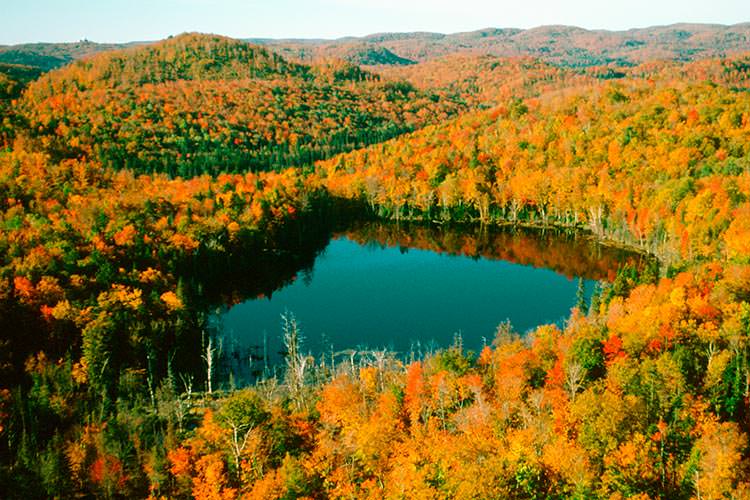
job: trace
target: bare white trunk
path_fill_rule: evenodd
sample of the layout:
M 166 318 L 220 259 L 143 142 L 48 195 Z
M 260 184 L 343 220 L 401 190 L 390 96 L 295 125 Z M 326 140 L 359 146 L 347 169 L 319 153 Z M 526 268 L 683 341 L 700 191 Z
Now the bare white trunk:
M 212 379 L 213 369 L 215 350 L 213 346 L 212 338 L 209 336 L 204 356 L 203 356 L 206 363 L 206 369 L 207 373 L 206 377 L 207 381 L 207 390 L 208 394 L 212 394 Z

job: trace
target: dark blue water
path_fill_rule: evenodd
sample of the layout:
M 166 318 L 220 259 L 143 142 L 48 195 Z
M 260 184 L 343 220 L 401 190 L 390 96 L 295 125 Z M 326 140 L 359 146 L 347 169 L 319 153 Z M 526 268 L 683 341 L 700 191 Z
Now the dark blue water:
M 312 271 L 268 297 L 251 299 L 232 307 L 222 316 L 224 335 L 245 346 L 262 345 L 265 337 L 269 354 L 273 356 L 281 350 L 281 315 L 287 312 L 295 314 L 305 338 L 305 350 L 315 354 L 354 348 L 387 348 L 402 353 L 421 347 L 451 345 L 457 332 L 461 332 L 466 348 L 477 349 L 493 340 L 498 325 L 508 319 L 516 331 L 522 333 L 540 324 L 562 322 L 575 305 L 579 280 L 551 270 L 478 256 L 471 257 L 451 255 L 413 248 L 386 247 L 379 244 L 360 244 L 345 237 L 332 240 L 316 261 Z M 584 280 L 587 297 L 592 293 L 595 281 Z

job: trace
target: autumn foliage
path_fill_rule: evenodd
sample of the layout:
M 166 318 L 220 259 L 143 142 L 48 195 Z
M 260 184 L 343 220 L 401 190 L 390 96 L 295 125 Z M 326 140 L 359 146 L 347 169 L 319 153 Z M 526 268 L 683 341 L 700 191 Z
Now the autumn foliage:
M 460 55 L 376 73 L 339 61 L 304 66 L 250 44 L 212 36 L 184 35 L 162 43 L 94 56 L 44 76 L 30 85 L 1 129 L 7 148 L 0 155 L 0 496 L 12 498 L 515 498 L 748 498 L 750 494 L 750 101 L 747 58 L 580 69 L 554 67 L 543 61 Z M 309 238 L 308 260 L 321 250 L 310 228 L 317 225 L 327 238 L 370 218 L 420 221 L 409 230 L 374 224 L 361 240 L 542 265 L 576 277 L 587 267 L 602 284 L 591 303 L 580 302 L 563 325 L 541 325 L 524 336 L 502 323 L 479 355 L 466 350 L 461 341 L 425 356 L 353 351 L 345 363 L 307 354 L 296 344 L 288 349 L 285 373 L 260 376 L 252 387 L 238 388 L 234 379 L 209 384 L 213 363 L 223 363 L 209 312 L 242 299 L 241 291 L 214 292 L 208 279 L 244 281 L 250 297 L 273 290 L 311 262 L 293 256 L 294 243 Z M 638 250 L 643 258 L 602 250 L 598 266 L 584 265 L 583 245 L 594 240 Z M 564 228 L 579 235 L 564 249 L 546 238 L 528 238 L 527 227 Z M 477 223 L 479 231 L 441 240 L 427 223 Z M 269 259 L 283 260 L 291 271 L 266 284 Z M 489 232 L 487 224 L 514 226 L 516 233 Z

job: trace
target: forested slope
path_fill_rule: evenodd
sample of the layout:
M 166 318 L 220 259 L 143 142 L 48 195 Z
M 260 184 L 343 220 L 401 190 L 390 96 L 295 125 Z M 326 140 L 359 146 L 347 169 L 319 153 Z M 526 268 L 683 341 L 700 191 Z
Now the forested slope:
M 309 165 L 312 161 L 386 139 L 441 120 L 463 109 L 459 104 L 399 82 L 380 83 L 378 77 L 349 64 L 335 61 L 309 66 L 292 63 L 260 47 L 222 37 L 186 34 L 152 45 L 135 47 L 122 52 L 101 53 L 46 75 L 29 87 L 18 105 L 28 128 L 27 136 L 40 148 L 59 158 L 92 158 L 111 168 L 128 168 L 141 172 L 161 172 L 188 177 L 205 172 L 246 171 Z
M 358 197 L 394 217 L 523 221 L 541 224 L 584 225 L 601 237 L 643 247 L 669 261 L 742 255 L 746 250 L 742 228 L 747 224 L 748 160 L 750 137 L 750 94 L 724 82 L 710 82 L 688 77 L 678 80 L 665 76 L 647 80 L 634 78 L 613 82 L 594 82 L 526 99 L 509 99 L 492 110 L 471 113 L 444 125 L 431 127 L 386 143 L 320 163 L 318 173 L 332 192 L 347 197 Z M 746 82 L 746 76 L 731 78 L 735 82 Z

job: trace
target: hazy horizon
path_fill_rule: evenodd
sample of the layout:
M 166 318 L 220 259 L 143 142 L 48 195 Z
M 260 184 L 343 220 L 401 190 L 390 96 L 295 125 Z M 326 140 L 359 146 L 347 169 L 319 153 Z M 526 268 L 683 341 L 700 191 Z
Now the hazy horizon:
M 622 31 L 677 24 L 706 24 L 731 26 L 750 22 L 750 5 L 744 0 L 717 0 L 713 2 L 667 0 L 657 3 L 647 0 L 614 1 L 604 4 L 591 0 L 575 0 L 564 2 L 549 0 L 528 0 L 521 6 L 509 2 L 481 0 L 414 0 L 408 3 L 397 0 L 309 0 L 305 2 L 294 0 L 279 0 L 271 4 L 262 0 L 108 0 L 104 1 L 72 0 L 63 3 L 52 0 L 39 0 L 33 4 L 14 2 L 7 6 L 0 24 L 0 45 L 77 42 L 85 39 L 101 43 L 122 43 L 157 40 L 185 32 L 215 33 L 235 38 L 278 39 L 321 39 L 332 40 L 380 33 L 429 32 L 448 34 L 475 31 L 489 27 L 527 29 L 553 25 L 572 26 L 590 30 Z
M 97 40 L 86 38 L 75 40 L 36 40 L 13 43 L 0 43 L 0 46 L 31 45 L 36 44 L 62 44 L 88 42 L 99 44 L 126 44 L 155 42 L 186 33 L 197 33 L 217 35 L 240 40 L 304 41 L 335 41 L 351 39 L 359 39 L 388 34 L 416 34 L 420 33 L 446 35 L 446 36 L 477 32 L 496 29 L 501 30 L 515 30 L 530 31 L 543 28 L 560 27 L 581 29 L 592 32 L 622 33 L 632 31 L 640 31 L 659 28 L 667 28 L 677 26 L 719 26 L 728 28 L 746 25 L 750 25 L 750 20 L 731 24 L 714 23 L 680 22 L 622 29 L 590 28 L 567 24 L 547 24 L 523 28 L 512 26 L 487 26 L 474 29 L 448 32 L 420 30 L 404 31 L 383 31 L 367 33 L 362 35 L 346 35 L 334 37 L 294 37 L 233 36 L 218 32 L 198 31 L 185 31 L 169 34 L 161 38 L 146 39 L 110 40 Z

